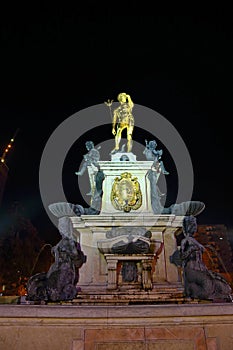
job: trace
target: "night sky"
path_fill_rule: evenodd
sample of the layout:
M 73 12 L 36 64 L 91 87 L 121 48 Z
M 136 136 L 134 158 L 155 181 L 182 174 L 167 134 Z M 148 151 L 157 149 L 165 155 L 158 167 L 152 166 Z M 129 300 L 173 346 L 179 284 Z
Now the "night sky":
M 227 13 L 227 9 L 213 8 L 205 14 L 201 13 L 182 15 L 170 15 L 118 14 L 106 8 L 100 15 L 96 12 L 98 5 L 95 1 L 90 7 L 82 11 L 74 6 L 53 7 L 30 5 L 33 7 L 6 8 L 1 14 L 1 84 L 0 111 L 1 115 L 0 142 L 1 154 L 17 128 L 19 130 L 13 148 L 6 161 L 9 168 L 9 173 L 2 205 L 3 213 L 15 201 L 20 202 L 28 216 L 44 238 L 49 240 L 52 232 L 56 231 L 47 216 L 40 198 L 38 174 L 41 156 L 46 143 L 52 133 L 66 118 L 87 107 L 102 103 L 109 98 L 116 101 L 118 93 L 123 91 L 131 95 L 134 103 L 148 107 L 158 112 L 173 124 L 183 139 L 190 153 L 194 170 L 194 185 L 193 200 L 202 200 L 207 207 L 198 217 L 198 224 L 223 224 L 233 227 L 232 152 L 232 62 L 232 22 Z M 101 129 L 91 131 L 76 142 L 75 159 L 68 158 L 66 166 L 67 199 L 75 203 L 85 204 L 77 189 L 77 180 L 74 174 L 78 167 L 85 149 L 84 144 L 87 138 L 99 143 L 102 136 L 111 138 L 111 124 Z M 145 134 L 138 128 L 135 132 L 135 138 L 144 145 Z M 173 169 L 170 157 L 165 151 L 163 159 L 169 171 Z M 172 189 L 172 173 L 169 180 Z

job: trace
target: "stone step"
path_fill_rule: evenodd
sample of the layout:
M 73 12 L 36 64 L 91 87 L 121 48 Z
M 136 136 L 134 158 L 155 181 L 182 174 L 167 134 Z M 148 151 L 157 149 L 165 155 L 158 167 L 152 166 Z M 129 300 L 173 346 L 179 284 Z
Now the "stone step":
M 87 292 L 81 291 L 76 298 L 72 300 L 72 304 L 85 305 L 106 305 L 120 305 L 124 304 L 128 305 L 133 304 L 142 304 L 165 303 L 184 303 L 185 300 L 182 288 L 173 287 L 171 288 L 162 286 L 163 288 L 159 290 L 159 287 L 157 290 L 153 289 L 152 291 L 136 290 L 129 290 L 125 291 L 121 290 L 115 291 L 97 290 L 94 292 Z

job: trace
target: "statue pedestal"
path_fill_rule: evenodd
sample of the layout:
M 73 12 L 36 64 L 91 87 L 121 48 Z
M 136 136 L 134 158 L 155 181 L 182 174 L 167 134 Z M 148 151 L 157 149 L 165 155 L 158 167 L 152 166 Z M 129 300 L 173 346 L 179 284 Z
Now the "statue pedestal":
M 107 279 L 107 290 L 114 290 L 118 289 L 122 287 L 128 288 L 133 286 L 137 287 L 146 291 L 148 290 L 152 290 L 153 286 L 152 285 L 152 273 L 153 265 L 155 258 L 154 254 L 134 254 L 130 255 L 112 254 L 104 254 L 107 264 L 107 270 L 108 274 Z M 130 284 L 123 280 L 122 275 L 122 265 L 125 261 L 128 264 L 135 263 L 136 269 L 137 279 L 133 281 L 134 283 L 130 285 Z
M 79 242 L 86 257 L 87 261 L 79 272 L 80 273 L 78 285 L 81 289 L 80 298 L 84 295 L 88 300 L 93 297 L 93 300 L 102 298 L 104 302 L 109 298 L 120 301 L 130 300 L 128 294 L 136 293 L 136 300 L 144 300 L 149 292 L 151 300 L 165 297 L 169 298 L 182 290 L 181 277 L 177 267 L 170 262 L 170 257 L 177 248 L 176 237 L 181 231 L 183 216 L 154 214 L 152 206 L 152 192 L 158 180 L 160 172 L 153 168 L 153 183 L 148 176 L 151 172 L 154 161 L 136 161 L 136 156 L 131 153 L 119 153 L 112 155 L 112 161 L 98 161 L 99 169 L 103 174 L 101 206 L 99 215 L 85 215 L 71 218 L 74 229 L 74 234 Z
M 151 283 L 152 287 L 151 294 L 155 293 L 157 298 L 162 291 L 162 294 L 170 293 L 170 288 L 174 291 L 182 287 L 179 271 L 175 265 L 170 262 L 170 257 L 177 248 L 176 241 L 176 236 L 181 232 L 183 216 L 167 215 L 134 215 L 122 213 L 115 215 L 85 215 L 78 217 L 71 217 L 74 229 L 74 234 L 81 246 L 83 251 L 87 257 L 87 261 L 80 270 L 80 275 L 78 285 L 83 293 L 90 295 L 98 291 L 100 294 L 120 287 L 122 278 L 119 263 L 123 261 L 129 262 L 135 259 L 143 264 L 148 260 L 151 268 L 148 276 L 144 283 L 140 280 L 141 276 L 135 283 L 127 283 L 128 287 L 145 290 L 145 283 Z M 106 233 L 117 227 L 134 228 L 144 228 L 152 233 L 150 251 L 148 254 L 133 255 L 129 254 L 125 255 L 119 254 L 117 259 L 116 256 L 101 253 L 98 247 L 98 242 L 106 239 Z M 145 272 L 148 268 L 144 267 Z
M 139 161 L 135 162 L 129 161 L 103 161 L 99 162 L 100 170 L 103 171 L 105 177 L 102 188 L 103 192 L 101 214 L 104 215 L 122 215 L 122 211 L 124 214 L 124 209 L 116 209 L 122 207 L 126 204 L 131 202 L 135 193 L 139 198 L 141 195 L 141 203 L 136 203 L 136 205 L 128 208 L 131 214 L 138 216 L 143 213 L 143 215 L 153 215 L 152 205 L 151 207 L 150 183 L 146 173 L 151 169 L 153 162 L 151 161 Z

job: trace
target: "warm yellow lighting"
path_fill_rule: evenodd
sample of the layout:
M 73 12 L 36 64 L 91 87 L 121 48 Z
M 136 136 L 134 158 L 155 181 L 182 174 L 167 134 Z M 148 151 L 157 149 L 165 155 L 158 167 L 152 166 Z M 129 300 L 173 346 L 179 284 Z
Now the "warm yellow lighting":
M 18 128 L 17 131 L 15 133 L 13 139 L 12 137 L 10 141 L 7 146 L 7 147 L 4 151 L 0 159 L 3 164 L 5 161 L 5 159 L 7 155 L 9 152 L 9 151 L 12 147 L 12 143 L 14 142 L 14 138 L 18 131 Z

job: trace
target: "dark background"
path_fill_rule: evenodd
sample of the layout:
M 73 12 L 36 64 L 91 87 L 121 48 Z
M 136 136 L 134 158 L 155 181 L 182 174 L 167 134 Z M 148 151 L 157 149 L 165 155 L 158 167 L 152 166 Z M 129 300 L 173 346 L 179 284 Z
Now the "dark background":
M 171 122 L 183 139 L 190 153 L 194 169 L 194 187 L 193 200 L 202 200 L 207 207 L 198 217 L 198 224 L 226 224 L 229 228 L 233 226 L 232 211 L 232 110 L 232 21 L 227 8 L 213 7 L 204 13 L 204 9 L 181 14 L 155 13 L 148 9 L 147 14 L 122 11 L 117 12 L 106 7 L 101 12 L 96 1 L 82 9 L 75 6 L 54 6 L 34 4 L 29 7 L 21 4 L 16 7 L 5 8 L 1 13 L 1 82 L 0 109 L 1 116 L 0 145 L 2 152 L 18 127 L 19 129 L 13 148 L 6 160 L 9 170 L 2 206 L 2 222 L 11 203 L 17 201 L 24 207 L 27 214 L 42 236 L 48 240 L 56 234 L 56 229 L 50 222 L 41 203 L 38 181 L 38 175 L 40 160 L 45 144 L 56 127 L 67 118 L 82 109 L 105 101 L 109 98 L 116 101 L 117 93 L 124 91 L 130 94 L 134 103 L 146 106 L 158 112 Z M 86 140 L 84 136 L 77 143 L 79 153 L 73 163 L 69 159 L 70 171 L 70 180 L 67 189 L 68 198 L 73 202 L 83 204 L 82 199 L 72 186 L 76 183 L 74 172 L 85 151 L 84 144 Z M 93 130 L 86 136 L 96 142 L 100 141 L 101 134 L 112 133 L 110 124 L 100 131 Z M 134 137 L 143 144 L 145 136 L 137 129 Z M 167 168 L 171 171 L 169 154 L 165 153 L 163 159 Z

